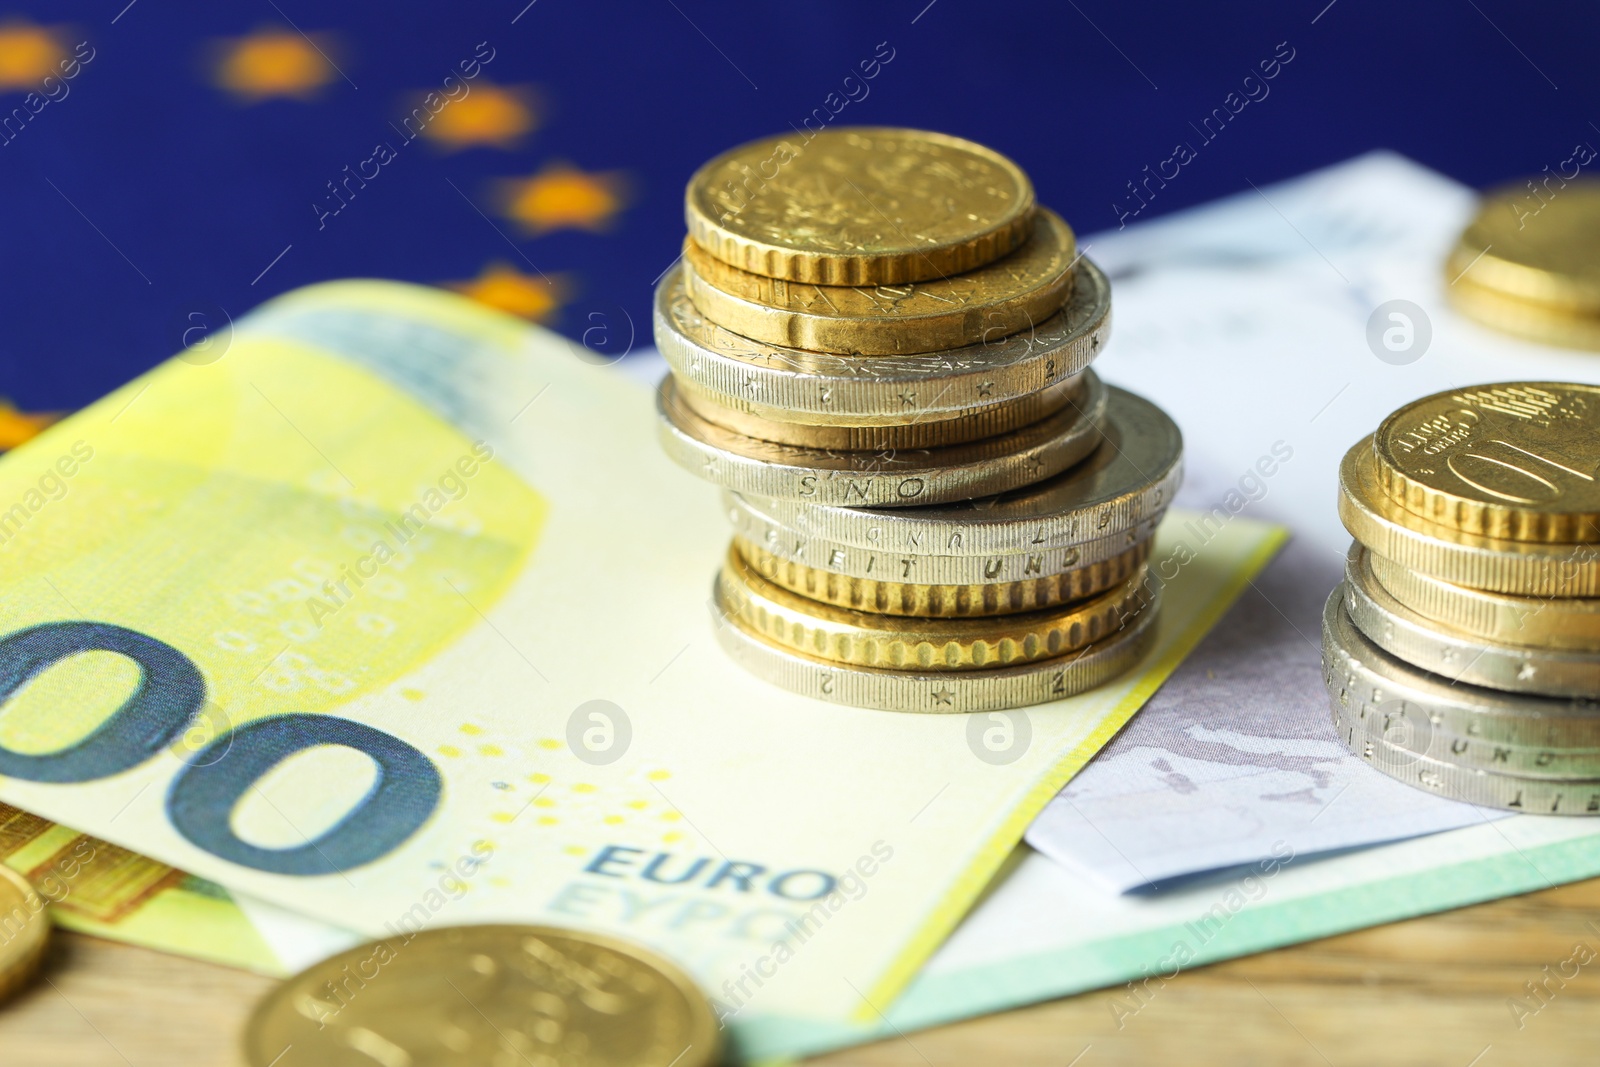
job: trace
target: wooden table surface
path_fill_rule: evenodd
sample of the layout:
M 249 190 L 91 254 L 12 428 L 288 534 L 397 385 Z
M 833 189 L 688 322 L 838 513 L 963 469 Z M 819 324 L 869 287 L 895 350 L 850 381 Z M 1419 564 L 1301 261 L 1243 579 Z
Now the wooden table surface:
M 811 1062 L 821 1065 L 885 1067 L 1046 1067 L 1159 1064 L 1299 1067 L 1399 1065 L 1593 1067 L 1600 1059 L 1600 881 L 1594 880 L 1300 945 L 1183 973 L 1119 1029 L 1109 1006 L 1114 991 L 1091 993 L 838 1052 Z M 0 1064 L 14 1067 L 235 1067 L 235 1038 L 254 1001 L 273 984 L 259 976 L 78 935 L 61 934 L 39 982 L 0 1010 Z M 1519 1022 L 1507 1003 L 1518 996 L 1532 1006 L 1525 983 L 1545 981 L 1583 943 L 1594 958 L 1571 978 L 1549 980 L 1545 1005 Z

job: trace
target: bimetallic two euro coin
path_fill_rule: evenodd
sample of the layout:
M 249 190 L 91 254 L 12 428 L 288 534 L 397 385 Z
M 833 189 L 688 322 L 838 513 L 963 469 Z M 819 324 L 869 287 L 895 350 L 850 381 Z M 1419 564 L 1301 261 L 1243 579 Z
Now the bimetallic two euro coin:
M 328 958 L 284 981 L 260 1002 L 247 1025 L 242 1042 L 248 1067 L 370 1067 L 374 1064 L 437 1067 L 470 1064 L 557 1063 L 576 1058 L 589 1067 L 708 1067 L 719 1060 L 720 1026 L 708 1000 L 678 967 L 643 947 L 603 935 L 546 926 L 480 925 L 428 929 L 408 937 L 363 944 Z
M 1353 546 L 1346 560 L 1346 610 L 1352 622 L 1373 643 L 1396 658 L 1453 682 L 1514 692 L 1573 697 L 1600 697 L 1600 654 L 1494 643 L 1442 626 L 1409 609 L 1383 587 L 1368 564 L 1370 553 L 1358 544 Z
M 1373 438 L 1377 483 L 1391 499 L 1428 520 L 1472 534 L 1501 539 L 1566 543 L 1600 541 L 1600 387 L 1558 382 L 1510 382 L 1455 389 L 1418 399 L 1397 409 L 1383 421 Z
M 870 286 L 822 286 L 776 279 L 730 267 L 688 239 L 683 252 L 683 280 L 691 300 L 707 318 L 732 331 L 765 343 L 825 352 L 876 355 L 934 352 L 996 340 L 1039 324 L 1058 313 L 1070 295 L 1078 259 L 1075 238 L 1069 226 L 1051 211 L 1038 211 L 1032 235 L 1024 245 L 999 260 L 967 272 L 920 282 Z
M 1563 698 L 1508 692 L 1461 683 L 1453 685 L 1447 678 L 1416 668 L 1383 651 L 1360 632 L 1343 607 L 1346 595 L 1343 583 L 1332 592 L 1324 609 L 1322 628 L 1324 678 L 1331 702 L 1347 716 L 1360 720 L 1377 715 L 1405 715 L 1421 736 L 1432 732 L 1534 748 L 1600 748 L 1600 704 L 1585 698 Z M 1415 742 L 1418 751 L 1427 751 L 1424 739 Z
M 1131 578 L 1149 556 L 1151 541 L 1147 539 L 1109 558 L 1015 581 L 962 584 L 926 584 L 894 580 L 855 577 L 795 562 L 736 535 L 734 543 L 740 554 L 762 577 L 794 593 L 835 606 L 885 615 L 946 618 L 1000 615 L 1038 611 L 1096 595 Z
M 674 268 L 657 287 L 654 309 L 654 334 L 657 346 L 676 376 L 723 404 L 765 419 L 815 425 L 862 426 L 912 424 L 961 418 L 980 410 L 1032 396 L 1082 372 L 1104 346 L 1110 333 L 1110 285 L 1104 274 L 1087 259 L 1079 259 L 1072 295 L 1060 312 L 1021 332 L 964 347 L 926 354 L 861 356 L 807 351 L 757 342 L 712 323 L 693 304 L 682 285 L 682 268 Z
M 1370 551 L 1365 559 L 1378 583 L 1402 604 L 1436 625 L 1460 631 L 1489 643 L 1600 654 L 1600 598 L 1572 597 L 1523 597 L 1460 586 L 1409 569 Z
M 1067 698 L 1106 683 L 1138 666 L 1155 639 L 1160 594 L 1154 593 L 1122 629 L 1101 641 L 1065 655 L 1015 665 L 963 671 L 876 668 L 833 662 L 772 643 L 743 625 L 737 616 L 718 612 L 715 619 L 718 641 L 734 659 L 758 678 L 804 696 L 848 706 L 910 713 L 958 713 L 998 711 Z
M 1109 390 L 1086 371 L 1082 401 L 1019 430 L 979 441 L 933 449 L 845 452 L 803 448 L 750 438 L 707 421 L 677 398 L 675 379 L 669 375 L 658 389 L 659 436 L 669 457 L 696 475 L 733 491 L 767 497 L 866 507 L 897 507 L 920 503 L 959 500 L 1028 485 L 1073 466 L 1100 446 Z
M 1570 778 L 1523 775 L 1424 756 L 1364 732 L 1359 725 L 1343 715 L 1335 715 L 1336 731 L 1350 752 L 1393 778 L 1428 792 L 1462 802 L 1529 814 L 1594 816 L 1600 813 L 1600 777 Z
M 4 1000 L 17 992 L 34 976 L 42 962 L 49 942 L 51 928 L 44 901 L 23 876 L 0 863 L 0 1000 Z
M 1334 706 L 1334 725 L 1349 749 L 1363 755 L 1356 747 L 1367 742 L 1380 742 L 1389 748 L 1391 764 L 1404 762 L 1407 754 L 1472 770 L 1537 779 L 1600 779 L 1600 748 L 1572 748 L 1518 745 L 1447 733 L 1424 724 L 1420 730 L 1414 716 L 1407 714 L 1406 709 L 1361 712 Z
M 939 555 L 1022 555 L 1069 547 L 1134 530 L 1166 509 L 1181 480 L 1182 437 L 1176 425 L 1159 407 L 1125 390 L 1109 387 L 1103 443 L 1083 462 L 1053 477 L 1015 491 L 935 506 L 885 508 L 840 506 L 790 499 L 762 501 L 765 515 L 800 535 L 882 552 Z
M 1371 436 L 1354 445 L 1341 461 L 1338 506 L 1341 521 L 1356 540 L 1396 564 L 1455 584 L 1522 596 L 1600 597 L 1600 544 L 1557 544 L 1486 537 L 1434 522 L 1406 508 L 1388 496 L 1378 484 Z
M 1026 550 L 1014 553 L 942 554 L 914 546 L 909 550 L 863 547 L 809 535 L 790 528 L 772 517 L 777 502 L 725 492 L 723 496 L 726 513 L 738 536 L 782 560 L 862 581 L 908 582 L 926 586 L 982 586 L 1043 580 L 1117 558 L 1140 545 L 1148 544 L 1165 513 L 1164 509 L 1151 513 L 1132 526 L 1108 531 L 1105 536 L 1059 546 L 1026 546 Z
M 692 382 L 674 377 L 676 396 L 704 420 L 744 436 L 804 448 L 854 452 L 934 448 L 963 444 L 1016 431 L 1083 401 L 1085 389 L 1084 373 L 1024 397 L 971 411 L 958 418 L 936 421 L 864 426 L 813 425 L 767 419 L 702 393 Z
M 829 662 L 869 667 L 942 671 L 982 670 L 1060 657 L 1115 634 L 1144 607 L 1146 592 L 1142 567 L 1121 584 L 1085 600 L 1027 613 L 969 618 L 912 618 L 846 609 L 803 597 L 763 578 L 738 552 L 731 546 L 718 580 L 717 601 L 720 610 L 735 618 L 741 627 L 767 641 Z
M 981 145 L 945 134 L 885 127 L 842 127 L 770 138 L 739 146 L 706 163 L 689 179 L 684 210 L 691 237 L 714 256 L 741 269 L 777 278 L 828 285 L 871 285 L 922 281 L 971 270 L 1010 252 L 1027 238 L 1035 209 L 1034 191 L 1025 172 L 1009 159 Z

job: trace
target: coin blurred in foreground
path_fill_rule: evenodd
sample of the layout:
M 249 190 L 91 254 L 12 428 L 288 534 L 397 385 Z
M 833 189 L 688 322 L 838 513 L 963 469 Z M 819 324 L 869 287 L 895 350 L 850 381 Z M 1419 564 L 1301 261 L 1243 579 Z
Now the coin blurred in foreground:
M 485 1064 L 582 1063 L 591 1067 L 704 1067 L 716 1061 L 720 1040 L 717 1020 L 706 998 L 674 964 L 617 938 L 541 926 L 487 925 L 432 929 L 411 936 L 368 943 L 329 958 L 286 980 L 257 1005 L 243 1037 L 248 1067 L 480 1067 Z
M 739 146 L 706 163 L 689 180 L 684 211 L 691 236 L 710 253 L 739 268 L 772 277 L 827 285 L 869 285 L 920 281 L 973 269 L 1006 253 L 1026 239 L 1036 203 L 1031 183 L 1020 167 L 993 150 L 953 136 L 916 130 L 873 127 L 841 127 L 814 133 L 784 135 Z
M 50 937 L 50 923 L 43 900 L 23 876 L 0 863 L 0 1001 L 18 992 L 36 972 L 43 959 Z
M 819 286 L 775 279 L 743 271 L 721 262 L 689 240 L 683 254 L 685 284 L 691 300 L 707 318 L 734 332 L 770 344 L 827 352 L 869 355 L 931 352 L 998 340 L 1054 317 L 1070 295 L 1078 257 L 1073 230 L 1054 212 L 1039 211 L 1030 240 L 1002 259 L 968 272 L 921 282 L 872 286 Z

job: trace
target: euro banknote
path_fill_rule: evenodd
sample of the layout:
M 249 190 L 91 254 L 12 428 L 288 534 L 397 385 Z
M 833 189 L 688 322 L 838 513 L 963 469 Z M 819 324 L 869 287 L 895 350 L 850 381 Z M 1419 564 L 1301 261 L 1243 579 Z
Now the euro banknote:
M 1164 531 L 1155 552 L 1172 559 L 1156 647 L 1137 671 L 1092 693 L 992 719 L 887 714 L 825 705 L 775 690 L 740 672 L 716 647 L 707 599 L 728 534 L 713 490 L 671 467 L 656 449 L 650 392 L 578 356 L 566 342 L 447 293 L 389 283 L 349 281 L 288 294 L 238 323 L 227 343 L 183 354 L 0 458 L 0 598 L 6 617 L 0 644 L 0 799 L 253 897 L 368 935 L 397 934 L 441 923 L 515 919 L 587 926 L 634 938 L 680 959 L 711 992 L 737 1046 L 783 1050 L 817 1027 L 877 1016 L 966 911 L 1044 803 L 1135 711 L 1278 546 L 1277 528 L 1244 520 L 1191 553 Z

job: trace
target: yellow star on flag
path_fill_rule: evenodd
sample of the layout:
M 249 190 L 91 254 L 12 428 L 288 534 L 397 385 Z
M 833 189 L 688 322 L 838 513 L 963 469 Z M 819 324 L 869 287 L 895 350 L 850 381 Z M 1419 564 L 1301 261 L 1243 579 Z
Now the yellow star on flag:
M 7 450 L 16 447 L 30 439 L 61 417 L 60 413 L 32 413 L 20 411 L 4 399 L 0 399 L 0 450 Z
M 321 34 L 313 36 L 271 27 L 264 27 L 242 37 L 226 39 L 218 43 L 214 66 L 216 84 L 238 96 L 246 104 L 277 97 L 308 100 L 337 76 L 337 69 L 326 53 L 333 45 Z
M 585 172 L 564 163 L 553 163 L 527 179 L 503 180 L 499 185 L 499 201 L 504 214 L 535 234 L 561 228 L 575 228 L 599 232 L 610 228 L 616 214 L 626 206 L 627 180 L 623 172 Z
M 0 89 L 31 89 L 37 87 L 45 76 L 58 73 L 60 64 L 67 54 L 61 41 L 52 31 L 31 22 L 13 19 L 0 22 Z
M 564 275 L 524 274 L 504 262 L 496 261 L 486 266 L 474 280 L 445 283 L 447 287 L 488 306 L 531 321 L 546 322 L 554 317 L 568 297 L 570 287 Z
M 534 95 L 524 86 L 501 87 L 484 81 L 463 83 L 470 87 L 467 95 L 448 101 L 422 128 L 421 134 L 449 151 L 480 145 L 486 145 L 506 149 L 514 148 L 536 125 L 538 116 Z

